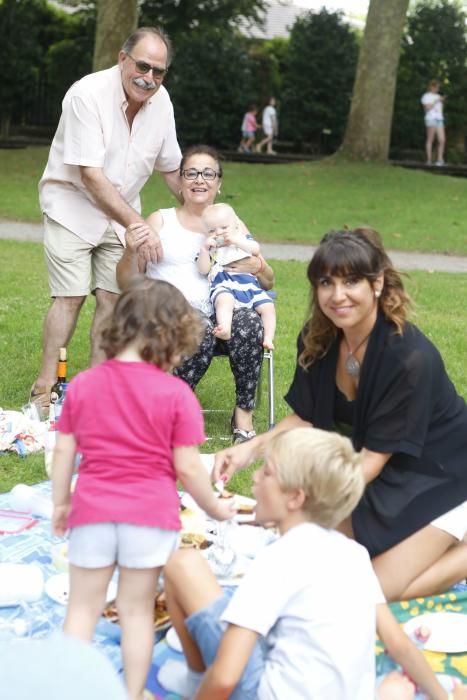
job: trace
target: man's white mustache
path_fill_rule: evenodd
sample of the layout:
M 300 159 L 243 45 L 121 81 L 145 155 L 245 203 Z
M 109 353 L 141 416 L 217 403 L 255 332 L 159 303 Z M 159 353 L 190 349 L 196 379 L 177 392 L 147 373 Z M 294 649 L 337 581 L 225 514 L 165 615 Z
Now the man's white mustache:
M 157 88 L 156 84 L 152 81 L 148 81 L 141 77 L 142 78 L 136 78 L 133 80 L 134 84 L 143 89 L 147 90 L 151 90 Z

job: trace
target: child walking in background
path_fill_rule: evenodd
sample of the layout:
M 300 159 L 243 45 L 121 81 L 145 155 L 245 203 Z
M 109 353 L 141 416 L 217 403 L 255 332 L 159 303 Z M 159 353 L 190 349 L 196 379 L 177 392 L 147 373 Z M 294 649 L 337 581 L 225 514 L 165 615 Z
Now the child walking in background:
M 366 549 L 333 529 L 350 514 L 363 493 L 364 482 L 360 455 L 355 452 L 349 438 L 305 426 L 274 435 L 268 446 L 264 465 L 253 475 L 256 521 L 261 524 L 274 523 L 281 536 L 258 554 L 237 588 L 222 590 L 199 552 L 184 550 L 173 554 L 165 570 L 165 588 L 170 615 L 182 644 L 189 669 L 180 691 L 197 700 L 270 700 L 274 698 L 300 700 L 373 700 L 375 696 L 375 628 L 390 653 L 432 700 L 448 700 L 449 696 L 440 685 L 423 656 L 404 633 L 387 607 Z M 389 700 L 391 692 L 401 679 L 393 676 L 383 685 L 381 698 Z M 456 689 L 451 696 L 457 700 L 466 697 Z
M 258 280 L 253 274 L 245 273 L 229 272 L 228 267 L 232 262 L 252 255 L 258 258 L 258 273 L 262 266 L 259 245 L 248 232 L 243 232 L 240 228 L 240 222 L 231 206 L 219 202 L 205 208 L 202 217 L 206 233 L 206 239 L 199 254 L 197 263 L 200 273 L 208 275 L 211 287 L 210 297 L 216 311 L 216 325 L 213 332 L 215 336 L 223 340 L 229 340 L 231 336 L 232 317 L 234 308 L 254 308 L 261 317 L 264 331 L 263 346 L 270 350 L 274 349 L 274 337 L 276 322 L 274 303 L 269 295 L 260 285 Z
M 256 117 L 258 110 L 256 105 L 252 104 L 244 115 L 241 127 L 242 137 L 238 150 L 239 152 L 250 153 L 252 152 L 252 146 L 255 140 L 256 130 L 261 127 L 257 122 Z
M 138 277 L 119 298 L 102 334 L 101 345 L 108 358 L 105 362 L 77 375 L 70 383 L 59 423 L 52 473 L 54 510 L 52 524 L 54 535 L 63 536 L 69 527 L 70 596 L 64 626 L 65 634 L 91 641 L 95 626 L 104 607 L 107 587 L 117 564 L 119 568 L 117 607 L 122 629 L 122 650 L 125 680 L 130 700 L 142 700 L 154 642 L 154 605 L 160 571 L 177 544 L 180 525 L 176 478 L 180 480 L 184 488 L 212 518 L 222 520 L 232 516 L 230 506 L 215 497 L 207 473 L 200 460 L 197 445 L 205 440 L 201 409 L 192 391 L 185 382 L 169 374 L 169 370 L 197 349 L 203 331 L 198 315 L 176 288 L 165 282 Z M 82 455 L 76 489 L 70 498 L 70 487 L 76 451 Z

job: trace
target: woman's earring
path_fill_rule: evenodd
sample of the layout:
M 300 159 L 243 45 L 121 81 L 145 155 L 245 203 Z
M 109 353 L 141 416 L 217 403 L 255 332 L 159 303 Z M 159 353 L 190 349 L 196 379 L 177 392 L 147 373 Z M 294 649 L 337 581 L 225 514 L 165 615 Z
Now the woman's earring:
M 381 295 L 381 291 L 377 290 L 375 292 L 375 298 L 377 298 L 378 299 Z
M 180 189 L 178 191 L 180 196 L 182 194 L 182 190 Z
M 221 187 L 219 187 L 217 193 L 217 194 L 221 194 Z

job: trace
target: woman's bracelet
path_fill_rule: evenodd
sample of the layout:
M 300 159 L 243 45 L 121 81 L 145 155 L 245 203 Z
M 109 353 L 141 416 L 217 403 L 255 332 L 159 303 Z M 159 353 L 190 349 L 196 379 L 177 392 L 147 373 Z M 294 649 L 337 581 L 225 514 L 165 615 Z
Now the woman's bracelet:
M 255 271 L 254 275 L 256 276 L 263 270 L 264 264 L 264 260 L 262 256 L 260 255 L 258 255 L 259 260 L 260 264 L 258 269 Z

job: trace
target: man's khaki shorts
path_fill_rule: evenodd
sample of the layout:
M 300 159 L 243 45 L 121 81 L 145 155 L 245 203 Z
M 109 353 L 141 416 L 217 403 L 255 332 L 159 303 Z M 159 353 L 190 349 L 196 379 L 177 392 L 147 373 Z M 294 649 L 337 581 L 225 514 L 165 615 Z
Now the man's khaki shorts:
M 99 244 L 95 246 L 83 240 L 63 226 L 45 215 L 44 220 L 44 248 L 49 277 L 50 292 L 52 297 L 86 296 L 97 288 L 119 294 L 120 290 L 116 280 L 116 266 L 122 255 L 124 248 L 114 230 L 109 226 L 105 232 Z

